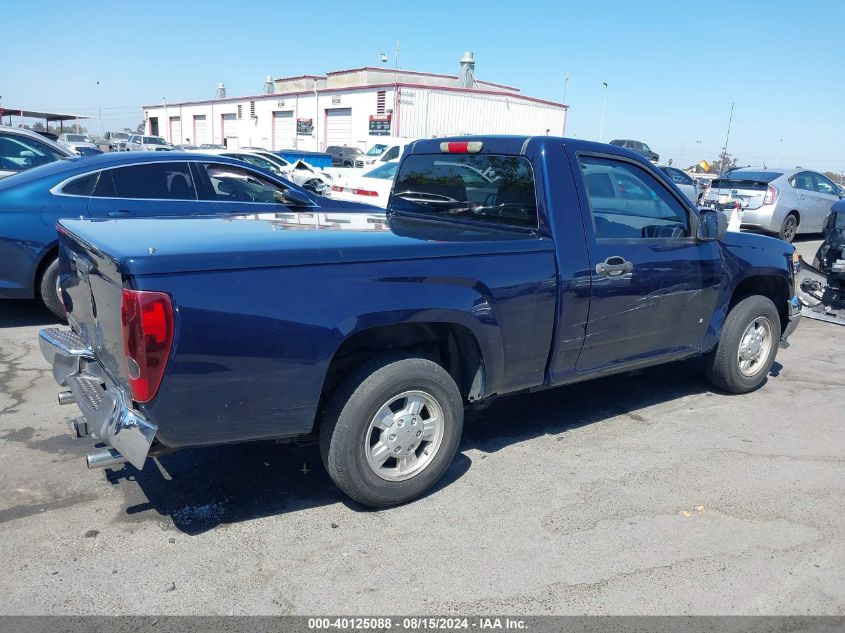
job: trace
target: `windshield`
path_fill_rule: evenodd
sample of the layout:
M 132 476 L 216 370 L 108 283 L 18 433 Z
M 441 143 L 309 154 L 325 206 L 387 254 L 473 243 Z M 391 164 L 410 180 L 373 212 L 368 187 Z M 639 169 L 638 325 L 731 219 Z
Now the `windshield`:
M 375 144 L 367 151 L 366 156 L 380 156 L 387 149 L 388 145 L 384 144 Z
M 364 174 L 364 177 L 380 179 L 393 179 L 399 166 L 399 162 L 390 162 L 382 165 Z
M 394 210 L 434 216 L 440 216 L 537 229 L 537 214 L 533 171 L 527 159 L 521 156 L 449 154 L 409 155 L 402 163 L 396 178 L 391 206 Z
M 124 140 L 128 139 L 128 134 L 124 133 L 112 133 L 111 138 L 115 139 Z
M 71 142 L 87 142 L 88 138 L 84 135 L 76 134 L 68 134 L 66 137 L 67 140 Z
M 155 145 L 166 145 L 166 141 L 160 137 L 156 137 L 146 136 L 142 138 L 144 144 Z

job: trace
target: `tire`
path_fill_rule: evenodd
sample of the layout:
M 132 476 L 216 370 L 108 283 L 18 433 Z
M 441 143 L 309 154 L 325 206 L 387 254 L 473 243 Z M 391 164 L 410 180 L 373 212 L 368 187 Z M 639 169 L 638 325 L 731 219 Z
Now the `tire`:
M 442 367 L 431 361 L 416 357 L 391 355 L 377 358 L 362 365 L 340 384 L 329 400 L 320 428 L 320 445 L 322 461 L 330 477 L 343 492 L 363 505 L 376 508 L 384 508 L 408 502 L 422 495 L 438 481 L 449 467 L 457 449 L 463 427 L 463 401 L 455 381 Z M 425 405 L 413 415 L 411 403 L 420 401 Z M 433 422 L 438 415 L 442 418 L 438 433 Z M 398 448 L 402 456 L 402 463 L 394 456 Z M 374 427 L 378 413 L 380 424 Z M 385 456 L 383 464 L 377 455 Z M 419 469 L 410 468 L 415 463 Z
M 797 234 L 799 223 L 797 215 L 793 212 L 790 212 L 784 220 L 778 233 L 779 238 L 789 243 L 793 242 Z
M 729 312 L 718 343 L 715 349 L 705 355 L 705 365 L 708 378 L 713 385 L 727 392 L 738 394 L 746 393 L 757 389 L 765 382 L 771 366 L 775 359 L 780 338 L 781 326 L 779 314 L 771 300 L 761 295 L 750 295 L 740 300 Z M 768 333 L 767 338 L 759 333 L 764 329 L 768 323 Z M 744 343 L 747 351 L 742 359 L 740 348 Z M 748 361 L 757 351 L 756 361 Z M 755 341 L 755 336 L 761 337 Z
M 59 263 L 57 257 L 47 265 L 42 274 L 38 286 L 39 299 L 50 312 L 62 321 L 66 320 L 66 312 L 57 292 L 59 269 Z

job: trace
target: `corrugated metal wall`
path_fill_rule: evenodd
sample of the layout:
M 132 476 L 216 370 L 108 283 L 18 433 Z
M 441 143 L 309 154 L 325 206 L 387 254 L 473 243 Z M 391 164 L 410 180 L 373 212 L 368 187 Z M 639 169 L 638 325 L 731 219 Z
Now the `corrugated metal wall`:
M 506 96 L 403 87 L 400 94 L 400 134 L 404 137 L 425 137 L 470 134 L 501 134 L 562 135 L 566 113 L 563 107 L 518 99 Z

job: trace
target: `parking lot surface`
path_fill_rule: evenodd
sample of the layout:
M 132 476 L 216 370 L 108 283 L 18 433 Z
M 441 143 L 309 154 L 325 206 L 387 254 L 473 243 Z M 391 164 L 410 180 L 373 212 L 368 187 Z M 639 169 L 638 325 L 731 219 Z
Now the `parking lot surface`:
M 503 398 L 484 410 L 468 412 L 464 438 L 452 467 L 433 493 L 407 506 L 374 513 L 343 498 L 324 473 L 316 447 L 260 443 L 178 452 L 147 463 L 145 470 L 86 471 L 84 459 L 93 442 L 71 437 L 66 423 L 78 410 L 55 403 L 58 388 L 37 348 L 37 331 L 52 319 L 32 302 L 0 302 L 0 561 L 0 610 L 5 614 L 408 614 L 415 613 L 622 614 L 843 614 L 845 600 L 845 328 L 804 319 L 761 390 L 741 397 L 711 390 L 693 361 L 534 394 Z M 819 242 L 803 241 L 798 247 L 810 260 Z

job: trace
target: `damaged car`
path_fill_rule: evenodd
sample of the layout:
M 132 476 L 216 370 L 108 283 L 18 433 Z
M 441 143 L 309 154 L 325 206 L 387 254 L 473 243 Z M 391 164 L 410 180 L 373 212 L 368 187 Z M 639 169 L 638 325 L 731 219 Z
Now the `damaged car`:
M 845 253 L 845 200 L 833 205 L 823 227 L 824 240 L 817 252 L 811 266 L 799 259 L 796 288 L 799 297 L 803 305 L 802 314 L 810 318 L 845 325 Z

